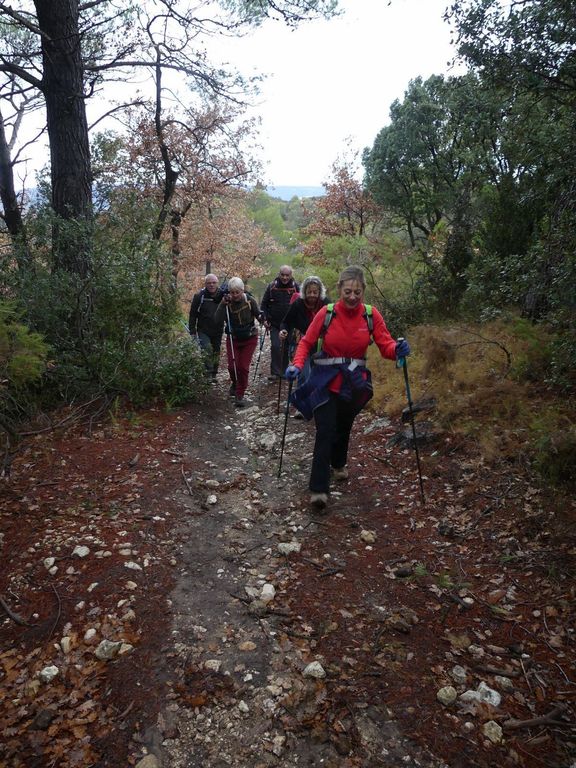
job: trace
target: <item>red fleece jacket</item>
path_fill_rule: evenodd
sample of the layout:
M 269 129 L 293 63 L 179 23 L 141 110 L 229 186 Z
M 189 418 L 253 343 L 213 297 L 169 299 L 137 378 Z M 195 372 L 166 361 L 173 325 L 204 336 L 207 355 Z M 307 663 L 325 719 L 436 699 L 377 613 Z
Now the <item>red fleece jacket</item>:
M 322 349 L 328 357 L 365 358 L 370 341 L 367 319 L 364 317 L 365 305 L 361 304 L 350 310 L 341 300 L 334 305 L 334 313 L 323 340 Z M 294 365 L 302 369 L 309 354 L 314 352 L 322 329 L 327 310 L 324 306 L 319 310 L 299 344 L 294 357 Z M 395 360 L 396 341 L 392 337 L 388 330 L 381 313 L 374 307 L 372 311 L 373 323 L 373 338 L 383 358 Z M 339 373 L 330 384 L 329 389 L 334 392 L 339 392 L 342 377 Z

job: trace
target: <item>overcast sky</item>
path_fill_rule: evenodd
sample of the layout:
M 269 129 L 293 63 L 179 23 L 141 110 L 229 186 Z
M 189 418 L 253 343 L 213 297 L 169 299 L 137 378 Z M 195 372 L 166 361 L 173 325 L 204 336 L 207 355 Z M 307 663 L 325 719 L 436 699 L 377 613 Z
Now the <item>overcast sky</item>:
M 264 71 L 270 76 L 262 86 L 262 96 L 256 112 L 262 117 L 261 141 L 266 169 L 265 183 L 275 186 L 290 185 L 320 185 L 328 178 L 332 164 L 344 151 L 346 141 L 349 136 L 354 147 L 371 146 L 379 130 L 389 122 L 389 107 L 395 99 L 402 99 L 410 80 L 418 76 L 425 79 L 434 74 L 449 73 L 449 64 L 454 52 L 450 45 L 450 28 L 442 18 L 448 0 L 340 0 L 345 16 L 330 21 L 307 22 L 293 32 L 278 23 L 267 23 L 248 38 L 226 42 L 226 57 L 245 74 Z
M 339 0 L 344 16 L 328 21 L 305 22 L 295 31 L 278 22 L 268 22 L 248 36 L 240 39 L 228 38 L 210 51 L 211 57 L 232 64 L 245 75 L 265 73 L 268 77 L 261 87 L 261 95 L 253 113 L 262 119 L 260 141 L 265 172 L 262 181 L 268 186 L 320 186 L 329 178 L 332 165 L 344 153 L 347 141 L 357 150 L 371 146 L 379 130 L 389 122 L 389 107 L 395 99 L 402 99 L 411 78 L 450 72 L 449 63 L 454 53 L 450 45 L 450 28 L 441 18 L 449 0 Z M 17 177 L 29 177 L 47 161 L 48 152 L 42 140 L 26 151 L 30 161 L 17 167 Z M 90 121 L 103 107 L 89 102 Z

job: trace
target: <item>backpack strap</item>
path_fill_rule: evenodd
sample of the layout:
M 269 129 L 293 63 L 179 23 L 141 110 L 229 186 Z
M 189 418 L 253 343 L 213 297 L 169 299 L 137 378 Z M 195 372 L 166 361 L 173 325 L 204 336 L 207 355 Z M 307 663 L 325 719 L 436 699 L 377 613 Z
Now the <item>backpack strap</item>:
M 317 353 L 322 350 L 323 339 L 332 320 L 335 314 L 334 303 L 329 303 L 327 306 L 327 310 L 317 343 Z M 370 344 L 374 343 L 373 334 L 373 310 L 372 305 L 366 303 L 363 316 L 366 320 L 370 337 Z
M 327 310 L 317 343 L 317 347 L 316 352 L 321 352 L 322 349 L 323 339 L 330 324 L 334 315 L 334 303 L 330 303 L 326 306 Z
M 370 334 L 370 340 L 369 344 L 374 344 L 373 333 L 373 318 L 372 305 L 366 303 L 365 308 L 364 316 L 367 322 L 369 334 Z

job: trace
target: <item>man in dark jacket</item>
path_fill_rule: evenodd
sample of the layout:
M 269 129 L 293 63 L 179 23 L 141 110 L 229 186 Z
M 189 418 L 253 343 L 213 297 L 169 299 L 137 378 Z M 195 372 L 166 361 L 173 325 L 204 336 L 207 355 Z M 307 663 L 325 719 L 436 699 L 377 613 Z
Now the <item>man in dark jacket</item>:
M 192 336 L 197 338 L 204 355 L 206 370 L 211 381 L 215 382 L 219 365 L 221 344 L 223 332 L 223 320 L 217 320 L 215 316 L 216 310 L 223 297 L 223 293 L 218 284 L 218 277 L 213 274 L 207 274 L 205 278 L 205 287 L 193 296 L 189 318 L 189 331 Z
M 260 307 L 265 317 L 265 323 L 270 332 L 271 350 L 271 373 L 270 380 L 277 380 L 278 376 L 283 376 L 288 362 L 288 345 L 279 335 L 281 323 L 288 309 L 293 296 L 299 292 L 299 286 L 294 280 L 291 266 L 284 265 L 279 269 L 279 274 L 266 288 Z

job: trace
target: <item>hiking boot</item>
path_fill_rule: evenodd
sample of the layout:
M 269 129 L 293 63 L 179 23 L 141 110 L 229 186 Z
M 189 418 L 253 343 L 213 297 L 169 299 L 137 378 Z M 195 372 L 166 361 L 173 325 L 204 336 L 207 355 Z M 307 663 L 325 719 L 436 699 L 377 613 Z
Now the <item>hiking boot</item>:
M 346 466 L 340 468 L 333 468 L 333 477 L 335 481 L 344 481 L 348 479 L 349 475 L 348 470 Z
M 313 492 L 310 497 L 310 504 L 318 510 L 323 510 L 327 506 L 328 500 L 328 495 L 325 493 L 317 492 Z
M 234 397 L 236 394 L 236 383 L 234 382 L 230 384 L 229 391 L 229 395 L 230 397 Z
M 234 406 L 238 408 L 242 408 L 246 407 L 247 403 L 247 402 L 244 398 L 240 397 L 240 398 L 237 397 L 234 402 Z
M 296 412 L 293 417 L 294 419 L 303 420 L 304 418 L 303 414 L 301 412 L 297 411 Z

